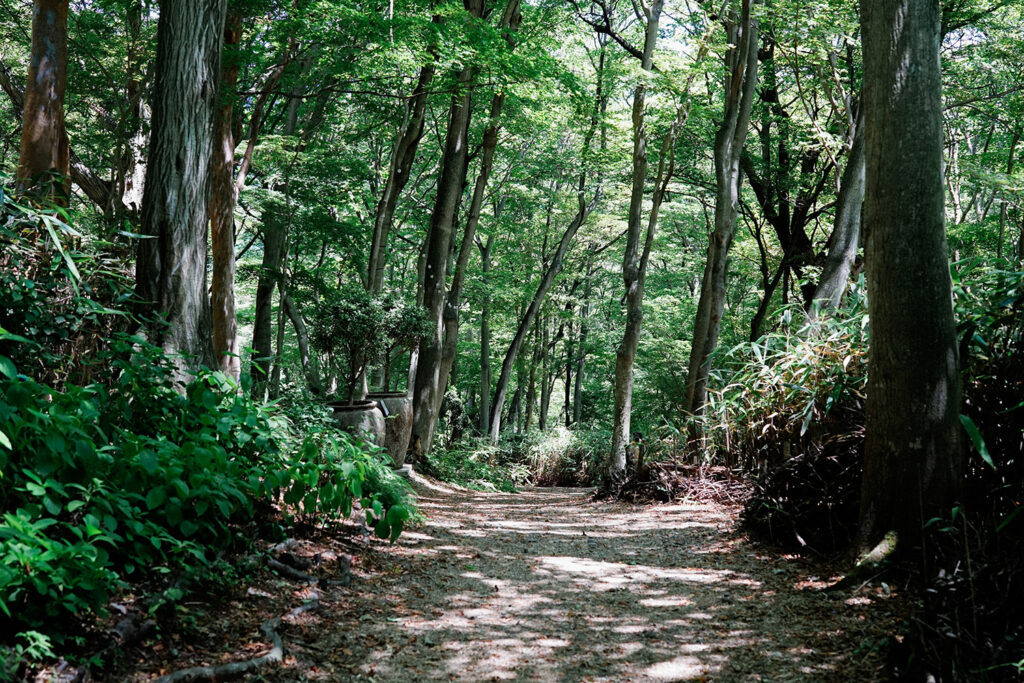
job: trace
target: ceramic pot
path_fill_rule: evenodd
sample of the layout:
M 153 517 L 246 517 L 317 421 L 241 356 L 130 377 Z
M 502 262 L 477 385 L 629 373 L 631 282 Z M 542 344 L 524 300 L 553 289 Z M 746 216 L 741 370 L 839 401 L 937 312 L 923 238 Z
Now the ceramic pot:
M 380 446 L 384 446 L 385 440 L 385 424 L 383 415 L 377 402 L 373 400 L 362 400 L 350 405 L 343 401 L 336 401 L 328 403 L 333 412 L 334 419 L 347 433 Z
M 385 417 L 384 423 L 385 427 L 384 446 L 392 461 L 392 467 L 397 469 L 403 466 L 412 433 L 412 400 L 405 392 L 376 392 L 368 394 L 367 398 L 378 402 Z

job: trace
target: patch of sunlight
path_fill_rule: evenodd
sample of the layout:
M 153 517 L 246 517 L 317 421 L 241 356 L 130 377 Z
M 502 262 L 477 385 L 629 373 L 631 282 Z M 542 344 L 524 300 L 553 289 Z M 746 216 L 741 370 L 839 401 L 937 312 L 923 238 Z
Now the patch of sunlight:
M 680 581 L 690 583 L 706 584 L 744 582 L 748 580 L 738 577 L 734 578 L 734 572 L 730 570 L 716 570 L 696 568 L 667 568 L 644 565 L 633 565 L 567 556 L 543 556 L 536 558 L 538 562 L 556 571 L 585 575 L 606 583 L 616 584 L 645 582 L 659 579 Z
M 646 607 L 679 607 L 693 605 L 692 599 L 685 597 L 681 597 L 673 596 L 664 598 L 646 598 L 639 601 L 639 605 Z
M 671 660 L 655 664 L 647 668 L 644 673 L 653 680 L 666 681 L 675 681 L 690 680 L 703 677 L 707 667 L 699 658 L 689 655 L 682 655 Z
M 541 647 L 555 648 L 560 647 L 567 647 L 570 643 L 569 641 L 561 638 L 549 637 L 547 638 L 540 638 L 535 641 L 535 644 Z

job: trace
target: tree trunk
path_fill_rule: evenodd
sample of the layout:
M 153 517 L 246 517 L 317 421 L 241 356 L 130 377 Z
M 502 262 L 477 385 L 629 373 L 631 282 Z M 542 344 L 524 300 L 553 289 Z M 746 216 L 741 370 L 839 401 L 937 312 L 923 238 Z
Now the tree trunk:
M 865 0 L 862 4 L 866 169 L 864 220 L 866 228 L 866 266 L 871 333 L 866 411 L 864 469 L 860 519 L 860 547 L 871 548 L 895 531 L 897 551 L 907 556 L 921 545 L 925 521 L 936 516 L 947 519 L 960 491 L 962 460 L 959 440 L 960 380 L 945 231 L 939 6 L 934 0 Z
M 222 66 L 220 100 L 215 119 L 213 154 L 211 161 L 212 183 L 210 205 L 210 223 L 212 263 L 211 300 L 214 352 L 220 370 L 236 381 L 240 378 L 240 362 L 234 290 L 235 260 L 234 213 L 237 196 L 234 180 L 234 137 L 232 132 L 234 93 L 239 71 L 238 57 L 230 52 L 240 42 L 242 15 L 233 9 L 228 15 L 225 26 L 223 44 L 229 50 Z
M 459 311 L 465 274 L 478 226 L 485 194 L 493 166 L 493 160 L 498 138 L 498 124 L 505 97 L 503 92 L 497 91 L 492 98 L 489 124 L 483 135 L 481 166 L 475 186 L 463 236 L 454 268 L 452 282 L 447 295 L 443 296 L 444 270 L 440 278 L 443 300 L 440 322 L 440 347 L 425 356 L 422 343 L 419 363 L 429 358 L 429 381 L 434 398 L 433 403 L 417 401 L 414 405 L 419 409 L 419 416 L 413 419 L 418 434 L 427 435 L 423 442 L 425 453 L 430 449 L 433 427 L 427 424 L 436 422 L 440 408 L 440 401 L 444 394 L 457 352 L 459 325 Z M 505 38 L 510 49 L 515 46 L 511 35 L 519 28 L 521 20 L 519 0 L 509 0 L 499 24 L 499 30 L 507 30 Z M 458 178 L 458 197 L 454 203 L 452 217 L 448 222 L 453 224 L 466 174 L 466 157 L 464 149 L 461 154 L 462 168 Z M 463 137 L 468 136 L 469 94 L 466 94 L 466 122 Z M 483 7 L 471 7 L 467 1 L 467 9 L 477 17 Z M 417 392 L 423 374 L 417 369 Z M 446 241 L 450 242 L 452 225 L 448 225 Z M 438 200 L 442 194 L 439 186 Z
M 139 314 L 163 316 L 167 324 L 155 323 L 150 326 L 151 340 L 176 357 L 176 381 L 187 382 L 189 371 L 201 365 L 214 367 L 210 304 L 206 284 L 206 241 L 209 205 L 213 126 L 220 71 L 221 37 L 225 18 L 226 0 L 209 0 L 198 5 L 166 0 L 160 4 L 152 129 L 142 214 L 142 230 L 152 238 L 139 241 L 136 292 Z
M 829 250 L 820 280 L 813 296 L 813 303 L 808 314 L 812 320 L 822 312 L 837 308 L 841 302 L 858 249 L 861 229 L 861 213 L 865 188 L 864 106 L 859 106 L 849 158 L 843 172 L 835 212 L 835 226 L 829 240 Z
M 467 68 L 458 73 L 456 94 L 452 97 L 437 193 L 426 239 L 426 253 L 423 294 L 423 305 L 427 312 L 433 329 L 420 343 L 413 386 L 414 400 L 413 432 L 420 440 L 423 453 L 429 453 L 443 393 L 441 370 L 441 357 L 444 340 L 444 312 L 446 275 L 454 223 L 461 196 L 466 169 L 467 139 L 471 105 L 470 87 L 475 75 L 475 69 Z M 483 0 L 464 0 L 464 6 L 472 17 L 479 18 L 483 10 Z
M 263 400 L 269 382 L 273 355 L 273 293 L 282 273 L 283 250 L 288 225 L 282 220 L 286 208 L 276 201 L 269 203 L 264 213 L 263 232 L 263 255 L 257 281 L 253 330 L 252 395 L 257 400 Z
M 584 198 L 586 171 L 581 174 L 577 193 L 578 201 L 578 211 L 563 234 L 555 253 L 543 275 L 536 291 L 525 313 L 522 318 L 504 359 L 495 392 L 491 413 L 491 422 L 489 436 L 492 443 L 497 443 L 501 426 L 501 416 L 513 367 L 521 347 L 543 303 L 549 288 L 561 269 L 564 257 L 576 233 L 599 201 L 602 190 L 599 185 L 592 199 L 588 204 Z M 546 418 L 542 409 L 542 420 Z
M 24 97 L 22 134 L 17 172 L 17 188 L 22 193 L 32 192 L 66 205 L 69 196 L 70 160 L 69 143 L 65 128 L 64 101 L 67 67 L 67 34 L 68 0 L 34 0 L 31 47 L 27 84 Z
M 490 342 L 491 336 L 489 324 L 489 295 L 485 293 L 481 306 L 480 336 L 481 340 L 480 351 L 480 397 L 479 408 L 480 412 L 479 429 L 482 434 L 487 434 L 489 430 L 491 379 L 490 354 Z M 491 265 L 490 255 L 493 242 L 493 237 L 488 237 L 486 244 L 480 240 L 476 242 L 480 251 L 483 277 L 486 285 Z
M 541 352 L 541 392 L 538 419 L 538 429 L 543 432 L 547 430 L 547 418 L 549 410 L 552 384 L 550 379 L 549 364 L 549 354 L 550 330 L 548 324 L 547 316 L 541 316 L 542 341 Z
M 274 355 L 272 346 L 273 332 L 273 293 L 284 275 L 283 266 L 290 219 L 290 210 L 287 204 L 287 196 L 289 180 L 287 176 L 273 189 L 286 195 L 285 203 L 270 201 L 263 211 L 263 254 L 257 281 L 254 322 L 253 322 L 252 396 L 258 400 L 263 400 L 271 380 L 271 372 Z M 298 91 L 294 91 L 287 107 L 283 134 L 286 138 L 294 136 L 297 128 Z M 242 164 L 246 169 L 251 160 L 248 150 Z M 235 185 L 245 181 L 241 169 Z M 254 144 L 255 130 L 251 136 L 250 145 Z M 283 66 L 278 66 L 283 73 Z
M 409 174 L 423 134 L 429 86 L 437 69 L 432 62 L 421 67 L 417 84 L 410 99 L 406 102 L 405 116 L 392 152 L 387 179 L 375 212 L 367 279 L 370 293 L 379 296 L 383 287 L 388 238 L 398 200 L 409 179 Z
M 710 238 L 695 323 L 686 386 L 686 406 L 689 413 L 696 416 L 702 411 L 706 398 L 706 385 L 710 370 L 711 355 L 717 344 L 725 302 L 727 257 L 734 236 L 740 188 L 740 161 L 748 129 L 755 90 L 757 69 L 758 25 L 751 15 L 751 0 L 743 0 L 741 17 L 731 16 L 727 28 L 731 47 L 727 52 L 728 80 L 726 84 L 724 117 L 715 139 L 714 159 L 716 182 L 715 228 Z
M 580 424 L 582 417 L 583 387 L 583 379 L 586 357 L 586 346 L 589 333 L 590 299 L 592 288 L 592 280 L 594 273 L 594 266 L 593 255 L 587 262 L 583 301 L 581 312 L 581 319 L 576 362 L 573 397 L 573 424 Z
M 617 349 L 615 371 L 613 427 L 610 458 L 605 478 L 608 486 L 618 483 L 625 476 L 626 462 L 626 448 L 630 434 L 633 375 L 632 370 L 638 345 L 642 322 L 642 289 L 649 247 L 644 248 L 642 256 L 640 246 L 643 203 L 648 164 L 645 114 L 646 82 L 642 80 L 634 92 L 632 115 L 633 132 L 632 183 L 627 226 L 627 242 L 624 253 L 622 270 L 626 304 L 626 321 L 622 341 Z M 649 9 L 641 67 L 646 71 L 651 71 L 663 0 L 653 0 Z M 651 242 L 656 221 L 652 213 L 647 239 Z
M 306 375 L 308 385 L 313 395 L 320 395 L 323 391 L 320 374 L 319 362 L 316 354 L 310 354 L 308 329 L 302 317 L 292 299 L 288 288 L 284 287 L 282 293 L 282 304 L 285 308 L 285 311 L 295 330 L 299 349 L 301 365 Z M 389 390 L 386 384 L 384 390 Z

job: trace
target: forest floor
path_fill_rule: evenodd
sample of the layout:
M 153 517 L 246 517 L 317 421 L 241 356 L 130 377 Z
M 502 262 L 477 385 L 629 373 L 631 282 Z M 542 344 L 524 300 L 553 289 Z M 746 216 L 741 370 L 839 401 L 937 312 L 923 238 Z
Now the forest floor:
M 186 605 L 179 632 L 138 650 L 123 664 L 138 671 L 126 680 L 140 682 L 188 666 L 214 664 L 263 655 L 270 647 L 258 626 L 269 618 L 286 614 L 316 592 L 317 607 L 285 619 L 279 630 L 285 645 L 283 665 L 261 670 L 255 680 L 398 681 L 661 681 L 684 680 L 759 681 L 866 681 L 884 679 L 884 642 L 895 635 L 903 600 L 884 587 L 830 596 L 820 590 L 835 578 L 835 568 L 761 547 L 737 530 L 738 507 L 711 503 L 639 506 L 589 501 L 589 490 L 529 488 L 515 495 L 458 490 L 416 476 L 416 490 L 426 522 L 406 531 L 393 546 L 358 535 L 323 534 L 295 545 L 294 553 L 330 559 L 353 552 L 351 586 L 332 585 L 327 579 L 341 567 L 328 561 L 315 570 L 322 582 L 312 589 L 270 574 L 220 604 Z

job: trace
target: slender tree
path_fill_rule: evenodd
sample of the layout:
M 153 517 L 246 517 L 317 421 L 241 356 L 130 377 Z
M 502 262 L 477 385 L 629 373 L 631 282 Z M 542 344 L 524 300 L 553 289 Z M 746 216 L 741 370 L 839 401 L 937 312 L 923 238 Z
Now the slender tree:
M 471 65 L 457 72 L 456 89 L 451 102 L 437 193 L 426 239 L 426 255 L 423 285 L 423 305 L 427 312 L 434 331 L 424 337 L 419 346 L 415 370 L 413 431 L 419 437 L 424 453 L 430 450 L 443 394 L 443 386 L 447 379 L 441 375 L 444 332 L 444 308 L 446 300 L 446 279 L 451 239 L 466 172 L 467 142 L 471 105 L 471 84 L 476 74 L 477 68 Z M 472 18 L 480 18 L 484 10 L 483 0 L 464 0 L 465 9 Z
M 716 191 L 714 230 L 710 237 L 695 322 L 686 386 L 686 408 L 694 416 L 700 413 L 705 402 L 711 355 L 717 344 L 725 305 L 727 260 L 735 232 L 740 188 L 740 163 L 748 130 L 755 91 L 758 62 L 758 23 L 751 13 L 752 0 L 742 0 L 741 12 L 730 10 L 727 26 L 729 49 L 726 54 L 727 75 L 723 119 L 715 137 L 714 156 Z

